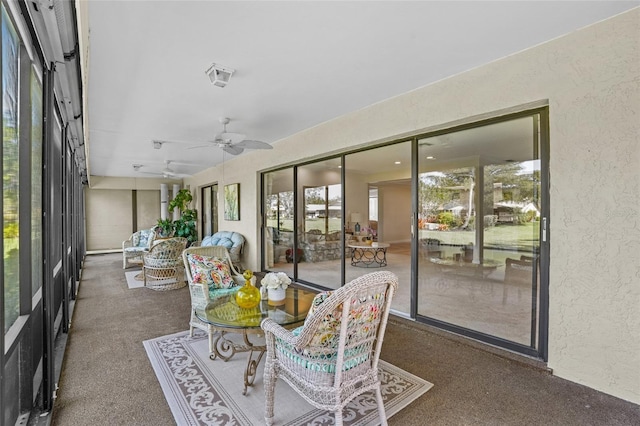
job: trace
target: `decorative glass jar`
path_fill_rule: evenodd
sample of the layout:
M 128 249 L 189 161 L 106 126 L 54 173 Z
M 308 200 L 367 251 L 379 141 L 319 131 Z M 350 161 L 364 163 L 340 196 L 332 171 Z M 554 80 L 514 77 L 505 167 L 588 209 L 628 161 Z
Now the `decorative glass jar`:
M 260 290 L 253 285 L 256 279 L 251 271 L 247 270 L 243 275 L 245 279 L 245 284 L 237 291 L 235 296 L 236 302 L 240 307 L 248 309 L 256 307 L 260 302 L 261 299 Z

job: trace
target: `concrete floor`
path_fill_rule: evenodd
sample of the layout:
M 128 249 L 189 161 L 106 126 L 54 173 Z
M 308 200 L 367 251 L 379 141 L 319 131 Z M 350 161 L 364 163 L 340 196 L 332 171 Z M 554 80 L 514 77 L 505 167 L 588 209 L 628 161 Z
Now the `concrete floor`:
M 433 383 L 433 388 L 388 421 L 392 425 L 640 425 L 640 407 L 581 385 L 555 377 L 538 362 L 469 341 L 432 328 L 394 317 L 387 328 L 382 358 Z M 163 292 L 143 288 L 127 289 L 120 254 L 87 255 L 84 266 L 52 419 L 52 425 L 174 425 L 174 421 L 142 345 L 144 340 L 188 329 L 190 304 L 188 288 Z

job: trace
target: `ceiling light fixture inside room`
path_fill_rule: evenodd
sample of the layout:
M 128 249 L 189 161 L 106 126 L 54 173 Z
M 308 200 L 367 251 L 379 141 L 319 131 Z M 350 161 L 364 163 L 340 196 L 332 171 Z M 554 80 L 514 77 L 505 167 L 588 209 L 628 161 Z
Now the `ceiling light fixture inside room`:
M 153 148 L 156 149 L 161 149 L 163 144 L 163 143 L 164 142 L 160 141 L 153 140 L 152 143 Z
M 213 63 L 205 72 L 209 77 L 210 81 L 216 86 L 221 87 L 225 87 L 228 83 L 231 77 L 235 70 L 227 67 L 222 66 L 218 64 Z

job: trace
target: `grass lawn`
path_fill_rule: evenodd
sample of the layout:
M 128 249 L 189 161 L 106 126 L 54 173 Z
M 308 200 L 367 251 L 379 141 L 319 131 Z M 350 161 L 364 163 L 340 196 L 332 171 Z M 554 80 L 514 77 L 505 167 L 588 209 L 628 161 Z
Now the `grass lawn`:
M 533 248 L 539 246 L 539 222 L 529 222 L 524 224 L 514 225 L 499 225 L 485 229 L 484 236 L 484 243 L 485 247 L 502 247 L 517 248 L 524 251 L 532 251 Z M 434 230 L 420 230 L 420 239 L 425 238 L 432 238 L 440 240 L 442 244 L 451 245 L 466 245 L 475 242 L 475 231 L 457 230 L 440 231 Z

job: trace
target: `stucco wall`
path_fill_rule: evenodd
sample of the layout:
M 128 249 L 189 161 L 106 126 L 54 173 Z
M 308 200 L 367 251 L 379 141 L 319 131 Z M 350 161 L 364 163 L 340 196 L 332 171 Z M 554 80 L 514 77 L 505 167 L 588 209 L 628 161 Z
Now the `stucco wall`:
M 275 143 L 273 150 L 247 153 L 224 164 L 224 175 L 220 166 L 185 180 L 194 189 L 212 182 L 241 183 L 241 206 L 256 206 L 259 193 L 258 172 L 269 168 L 400 136 L 417 133 L 487 116 L 528 104 L 541 105 L 548 103 L 550 115 L 550 207 L 551 262 L 550 266 L 549 365 L 557 375 L 637 403 L 640 399 L 640 277 L 638 257 L 640 250 L 640 146 L 638 139 L 640 109 L 639 70 L 640 56 L 638 50 L 640 10 L 634 10 L 555 40 L 325 123 Z M 257 209 L 243 208 L 241 222 L 220 222 L 220 228 L 243 233 L 248 238 L 247 266 L 256 268 L 259 258 Z

